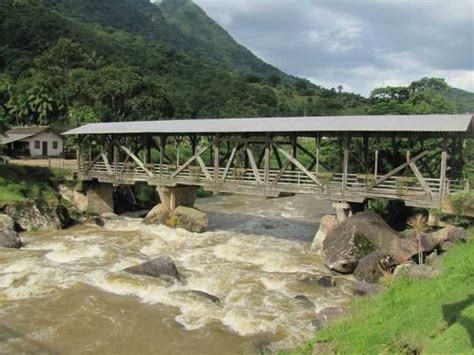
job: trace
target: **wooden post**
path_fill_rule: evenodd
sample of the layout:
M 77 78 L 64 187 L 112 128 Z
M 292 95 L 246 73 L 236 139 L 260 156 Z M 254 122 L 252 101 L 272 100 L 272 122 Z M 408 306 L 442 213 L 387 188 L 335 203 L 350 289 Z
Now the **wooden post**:
M 363 140 L 363 151 L 364 169 L 364 173 L 367 174 L 369 173 L 369 137 L 366 135 L 364 135 Z
M 264 159 L 264 187 L 265 195 L 268 185 L 269 181 L 270 165 L 270 134 L 267 133 L 266 137 Z
M 119 156 L 119 149 L 115 141 L 114 140 L 113 149 L 113 167 L 115 179 L 117 179 L 118 166 Z
M 349 153 L 350 138 L 348 134 L 344 134 L 343 141 L 343 171 L 342 188 L 341 193 L 342 201 L 344 201 L 346 192 L 348 175 Z
M 160 169 L 159 167 L 160 180 L 162 180 L 163 174 L 164 153 L 164 152 L 166 145 L 166 136 L 162 134 L 160 136 Z
M 146 161 L 145 163 L 150 164 L 152 163 L 151 150 L 151 142 L 150 137 L 147 137 Z
M 82 136 L 79 136 L 78 134 L 77 138 L 76 155 L 78 171 L 79 174 L 81 172 L 82 162 L 82 154 L 81 150 Z
M 296 147 L 297 139 L 296 134 L 292 133 L 290 137 L 292 153 L 292 157 L 297 158 L 297 145 Z M 292 165 L 291 168 L 292 171 L 294 171 L 296 167 L 294 166 L 296 165 Z
M 318 131 L 316 139 L 316 173 L 318 173 L 319 172 L 320 158 L 321 140 L 321 138 Z
M 443 139 L 442 147 L 441 162 L 440 180 L 439 195 L 439 207 L 442 207 L 445 192 L 446 184 L 446 179 L 447 161 L 448 153 L 447 155 L 448 143 L 448 138 L 446 135 Z
M 220 138 L 219 134 L 216 134 L 213 139 L 214 140 L 214 144 L 213 148 L 214 152 L 214 192 L 218 192 L 219 178 L 219 165 L 220 163 L 219 158 L 220 158 L 219 154 L 219 150 Z

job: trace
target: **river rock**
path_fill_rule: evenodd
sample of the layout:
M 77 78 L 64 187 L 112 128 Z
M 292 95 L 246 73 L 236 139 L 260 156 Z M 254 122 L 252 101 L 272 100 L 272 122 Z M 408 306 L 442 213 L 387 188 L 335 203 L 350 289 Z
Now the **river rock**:
M 0 214 L 0 226 L 4 226 L 10 229 L 14 229 L 15 222 L 14 221 L 11 217 L 5 214 Z
M 427 279 L 432 278 L 440 274 L 440 271 L 432 266 L 424 264 L 419 265 L 414 263 L 405 263 L 396 267 L 394 271 L 394 277 L 400 277 L 405 276 L 410 280 L 414 280 Z
M 305 308 L 312 309 L 316 308 L 315 307 L 314 303 L 306 296 L 304 295 L 298 295 L 294 297 L 295 301 L 301 306 Z
M 468 238 L 466 230 L 460 227 L 449 226 L 430 234 L 433 237 L 439 241 L 439 247 L 440 251 L 446 251 L 450 249 L 455 243 L 462 242 L 466 242 Z
M 320 321 L 320 323 L 324 326 L 335 319 L 340 316 L 344 313 L 344 309 L 341 307 L 334 306 L 332 307 L 327 307 L 323 309 L 316 314 L 316 319 Z
M 20 238 L 17 233 L 7 226 L 3 225 L 0 225 L 0 247 L 3 248 L 20 248 L 22 247 L 22 243 Z
M 30 201 L 9 205 L 5 208 L 4 213 L 10 216 L 22 230 L 28 231 L 43 230 L 41 231 L 50 230 L 56 230 L 61 229 L 61 221 L 55 209 L 51 207 L 43 200 L 38 200 L 34 202 Z
M 315 236 L 311 246 L 311 250 L 314 250 L 319 252 L 323 252 L 323 243 L 327 235 L 327 233 L 339 223 L 335 215 L 327 215 L 322 217 L 320 221 L 319 228 Z
M 210 294 L 203 291 L 197 290 L 191 290 L 190 292 L 200 297 L 206 298 L 208 300 L 215 304 L 221 305 L 221 300 L 216 296 Z
M 366 282 L 362 281 L 357 281 L 353 287 L 353 294 L 356 296 L 366 296 L 376 294 L 381 292 L 385 289 L 380 285 Z
M 382 267 L 380 261 L 382 257 L 379 252 L 375 251 L 367 255 L 360 259 L 354 272 L 354 276 L 360 280 L 370 283 L 376 283 L 380 277 L 383 276 L 384 269 Z
M 307 284 L 323 287 L 329 288 L 330 287 L 334 287 L 336 286 L 336 282 L 335 278 L 329 275 L 324 275 L 326 276 L 318 277 L 312 276 L 308 276 L 302 279 L 301 281 Z
M 157 278 L 174 279 L 180 280 L 180 276 L 176 266 L 174 262 L 170 257 L 166 256 L 160 256 L 145 263 L 124 269 L 124 271 L 134 274 L 139 275 L 143 275 Z
M 440 243 L 440 239 L 437 238 L 427 233 L 422 233 L 420 236 L 420 244 L 422 252 L 428 254 L 437 249 Z M 415 243 L 418 249 L 418 238 L 414 232 L 413 232 L 406 236 L 406 240 L 407 238 Z
M 182 206 L 178 206 L 175 210 L 173 214 L 173 218 L 176 226 L 187 230 L 191 232 L 200 233 L 206 232 L 208 227 L 208 218 L 206 214 L 196 209 Z
M 397 233 L 379 216 L 372 212 L 362 212 L 354 215 L 345 221 L 337 225 L 328 232 L 323 244 L 323 249 L 325 257 L 325 264 L 330 269 L 342 273 L 352 273 L 355 269 L 360 259 L 370 253 L 377 250 L 389 254 L 397 254 L 400 252 L 398 244 L 399 238 Z
M 147 214 L 142 223 L 150 225 L 151 224 L 166 224 L 166 223 L 169 218 L 170 214 L 169 209 L 167 209 L 164 205 L 160 204 L 158 204 Z

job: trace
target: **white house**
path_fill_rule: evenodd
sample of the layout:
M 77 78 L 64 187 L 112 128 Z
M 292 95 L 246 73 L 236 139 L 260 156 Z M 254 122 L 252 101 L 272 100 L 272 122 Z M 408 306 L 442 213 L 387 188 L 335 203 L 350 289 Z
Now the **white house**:
M 57 133 L 51 130 L 49 126 L 30 126 L 28 127 L 15 127 L 5 132 L 3 136 L 0 135 L 0 143 L 3 147 L 4 154 L 12 156 L 47 157 L 58 157 L 62 155 L 63 151 L 63 138 Z

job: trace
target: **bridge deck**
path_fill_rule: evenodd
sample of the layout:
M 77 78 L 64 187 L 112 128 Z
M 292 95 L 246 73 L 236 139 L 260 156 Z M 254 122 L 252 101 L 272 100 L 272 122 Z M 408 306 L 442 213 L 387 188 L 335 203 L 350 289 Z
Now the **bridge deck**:
M 375 187 L 368 189 L 369 185 L 375 181 L 375 177 L 362 174 L 348 174 L 344 195 L 342 197 L 343 185 L 343 173 L 323 173 L 319 175 L 322 186 L 318 185 L 302 171 L 285 171 L 281 176 L 278 182 L 274 183 L 281 170 L 269 170 L 268 183 L 259 182 L 252 169 L 230 169 L 225 177 L 226 168 L 219 168 L 217 179 L 213 167 L 208 167 L 206 172 L 199 168 L 191 166 L 186 167 L 177 176 L 172 177 L 178 168 L 174 165 L 163 165 L 162 171 L 159 164 L 145 164 L 148 173 L 138 165 L 118 163 L 116 171 L 103 162 L 95 162 L 90 168 L 86 163 L 79 173 L 82 179 L 87 180 L 97 179 L 102 182 L 111 183 L 118 185 L 132 185 L 138 182 L 145 182 L 150 185 L 157 186 L 194 185 L 212 191 L 248 194 L 276 197 L 282 193 L 290 193 L 313 194 L 317 198 L 338 201 L 343 199 L 350 202 L 361 202 L 369 198 L 383 198 L 404 200 L 407 205 L 429 208 L 436 208 L 439 204 L 441 188 L 439 178 L 424 178 L 432 194 L 427 194 L 419 182 L 414 178 L 409 178 L 402 176 L 394 176 L 389 178 Z M 446 180 L 444 194 L 454 193 L 469 189 L 468 183 L 464 181 Z M 264 169 L 258 169 L 258 174 L 261 178 L 265 173 Z

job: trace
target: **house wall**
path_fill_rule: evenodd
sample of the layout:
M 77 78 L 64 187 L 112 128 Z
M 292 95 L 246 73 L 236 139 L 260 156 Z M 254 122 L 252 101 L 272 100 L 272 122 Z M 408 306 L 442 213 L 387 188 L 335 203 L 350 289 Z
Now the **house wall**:
M 47 156 L 54 157 L 60 156 L 63 152 L 63 141 L 62 137 L 52 132 L 43 132 L 35 136 L 22 140 L 23 141 L 28 142 L 30 151 L 30 155 L 33 157 L 38 157 L 43 156 L 43 142 L 47 142 Z M 53 148 L 53 143 L 54 141 L 58 142 L 57 150 Z M 35 141 L 39 141 L 39 148 L 35 146 Z

